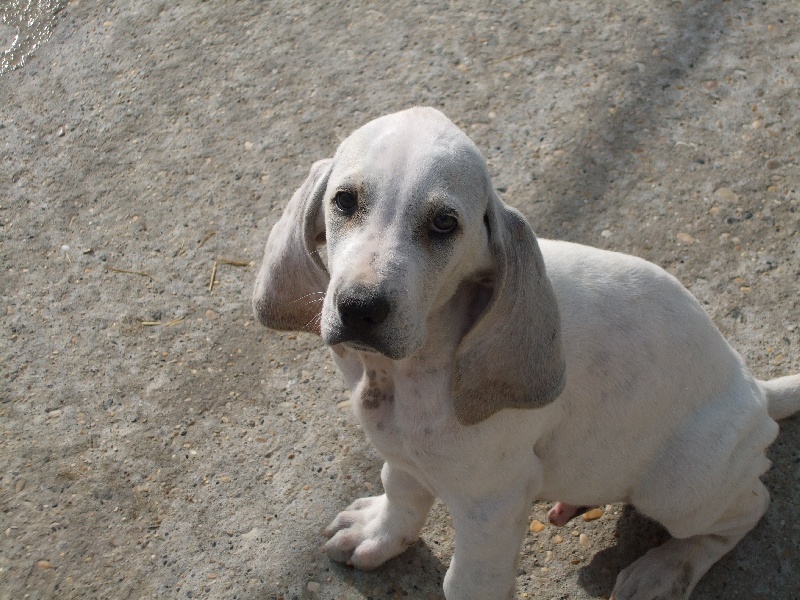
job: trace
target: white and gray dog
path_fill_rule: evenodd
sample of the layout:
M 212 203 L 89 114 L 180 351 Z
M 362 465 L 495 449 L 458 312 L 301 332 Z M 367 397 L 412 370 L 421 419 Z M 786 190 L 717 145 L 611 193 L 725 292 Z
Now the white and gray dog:
M 373 120 L 345 139 L 332 158 L 317 162 L 271 232 L 254 293 L 254 309 L 263 324 L 274 329 L 314 331 L 330 346 L 352 392 L 355 415 L 386 462 L 381 473 L 385 494 L 355 501 L 325 529 L 329 557 L 365 569 L 375 568 L 414 543 L 436 496 L 447 505 L 455 525 L 455 550 L 443 585 L 448 600 L 513 598 L 519 553 L 533 499 L 558 501 L 550 519 L 563 524 L 580 507 L 623 501 L 664 525 L 673 538 L 653 549 L 620 573 L 611 596 L 617 600 L 687 599 L 700 577 L 759 521 L 770 498 L 759 478 L 770 465 L 764 453 L 778 432 L 776 421 L 800 409 L 800 375 L 758 382 L 693 297 L 674 277 L 655 265 L 634 257 L 564 242 L 537 239 L 523 217 L 496 197 L 482 155 L 469 138 L 441 113 L 431 108 L 415 108 Z M 327 244 L 327 266 L 317 251 Z

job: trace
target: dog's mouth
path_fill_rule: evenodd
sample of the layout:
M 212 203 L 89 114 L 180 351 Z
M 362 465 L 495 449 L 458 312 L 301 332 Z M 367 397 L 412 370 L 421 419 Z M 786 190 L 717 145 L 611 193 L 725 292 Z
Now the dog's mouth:
M 404 358 L 407 354 L 404 349 L 395 344 L 393 344 L 381 337 L 360 335 L 352 331 L 345 327 L 339 327 L 332 331 L 323 331 L 323 341 L 329 346 L 341 345 L 354 351 L 380 354 L 392 360 L 398 360 Z
M 365 352 L 383 354 L 375 348 L 362 342 L 357 341 L 353 341 L 345 342 L 341 344 L 350 349 L 361 352 Z

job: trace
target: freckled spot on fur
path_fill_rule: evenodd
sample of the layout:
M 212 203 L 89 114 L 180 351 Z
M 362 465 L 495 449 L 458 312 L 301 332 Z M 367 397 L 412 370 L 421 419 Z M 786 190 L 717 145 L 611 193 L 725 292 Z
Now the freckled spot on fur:
M 362 404 L 366 409 L 376 409 L 380 407 L 381 403 L 387 402 L 389 403 L 393 402 L 394 398 L 393 394 L 388 393 L 381 389 L 377 388 L 368 388 L 361 394 Z
M 365 408 L 370 409 L 375 409 L 379 407 L 381 403 L 386 399 L 386 394 L 379 390 L 372 388 L 367 388 L 362 395 L 362 403 Z
M 365 372 L 366 379 L 362 380 L 359 395 L 362 406 L 367 409 L 375 409 L 379 408 L 381 404 L 386 402 L 390 403 L 394 400 L 392 380 L 388 376 L 385 370 L 379 369 L 370 369 Z

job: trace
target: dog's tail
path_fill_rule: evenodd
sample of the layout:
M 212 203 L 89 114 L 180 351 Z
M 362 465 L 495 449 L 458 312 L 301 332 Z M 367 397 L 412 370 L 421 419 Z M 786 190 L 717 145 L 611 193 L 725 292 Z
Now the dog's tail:
M 771 418 L 777 421 L 788 417 L 800 410 L 800 374 L 795 375 L 786 376 L 766 381 L 759 381 L 759 385 L 764 390 L 768 405 L 768 412 Z

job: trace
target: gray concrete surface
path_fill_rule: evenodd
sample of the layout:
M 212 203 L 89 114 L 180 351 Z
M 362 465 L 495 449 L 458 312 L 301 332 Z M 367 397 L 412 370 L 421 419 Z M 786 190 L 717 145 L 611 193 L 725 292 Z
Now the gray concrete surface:
M 373 573 L 360 573 L 332 563 L 320 552 L 322 527 L 353 498 L 379 491 L 379 460 L 350 417 L 341 381 L 318 338 L 269 332 L 255 323 L 248 304 L 257 262 L 270 227 L 314 160 L 330 155 L 347 133 L 375 116 L 416 104 L 436 105 L 467 131 L 485 153 L 501 196 L 526 214 L 538 234 L 638 254 L 677 275 L 704 304 L 720 328 L 761 378 L 800 371 L 800 170 L 797 163 L 800 144 L 800 4 L 793 1 L 591 2 L 587 0 L 470 2 L 114 1 L 59 2 L 51 36 L 17 69 L 0 76 L 0 424 L 0 598 L 437 598 L 452 548 L 452 528 L 444 508 L 437 505 L 417 546 Z M 774 500 L 762 523 L 700 582 L 694 599 L 790 599 L 800 595 L 800 418 L 786 421 L 770 455 L 775 464 L 765 478 Z M 606 598 L 618 570 L 663 538 L 663 533 L 624 506 L 611 506 L 599 520 L 528 534 L 518 577 L 520 598 Z M 0 42 L 10 49 L 16 30 L 13 18 L 0 22 Z M 530 518 L 545 521 L 546 504 L 534 504 Z

